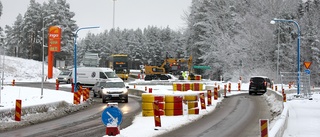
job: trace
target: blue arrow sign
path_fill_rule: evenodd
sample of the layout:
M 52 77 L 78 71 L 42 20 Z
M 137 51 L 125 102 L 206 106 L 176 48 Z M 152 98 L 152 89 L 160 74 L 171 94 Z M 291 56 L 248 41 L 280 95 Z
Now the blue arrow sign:
M 310 74 L 312 72 L 308 69 L 306 69 L 305 72 L 306 74 Z
M 113 106 L 109 106 L 111 107 L 108 107 L 103 111 L 101 116 L 102 122 L 105 126 L 119 126 L 121 124 L 122 120 L 122 113 L 119 109 L 119 108 Z

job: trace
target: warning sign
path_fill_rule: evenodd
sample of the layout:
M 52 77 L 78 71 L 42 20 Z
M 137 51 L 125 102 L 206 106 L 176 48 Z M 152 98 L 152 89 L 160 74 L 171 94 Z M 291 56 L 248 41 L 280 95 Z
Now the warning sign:
M 306 69 L 309 69 L 310 65 L 311 67 L 312 62 L 304 62 L 304 65 Z

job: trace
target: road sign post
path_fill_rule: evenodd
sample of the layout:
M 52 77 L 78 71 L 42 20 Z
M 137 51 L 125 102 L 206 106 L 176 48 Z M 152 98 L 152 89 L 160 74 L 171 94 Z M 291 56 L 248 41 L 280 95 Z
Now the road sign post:
M 122 121 L 122 113 L 119 108 L 114 106 L 109 106 L 111 107 L 108 107 L 103 111 L 101 116 L 102 122 L 106 127 L 106 135 L 110 135 L 114 136 L 120 134 L 120 125 Z

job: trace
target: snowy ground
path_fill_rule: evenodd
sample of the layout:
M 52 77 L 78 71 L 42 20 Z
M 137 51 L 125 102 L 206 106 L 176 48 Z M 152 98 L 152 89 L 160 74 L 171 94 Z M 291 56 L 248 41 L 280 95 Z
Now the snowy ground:
M 316 137 L 320 135 L 320 130 L 318 130 L 320 119 L 319 113 L 320 111 L 320 106 L 319 104 L 320 96 L 318 91 L 312 95 L 313 100 L 293 98 L 294 93 L 287 95 L 288 100 L 285 104 L 285 107 L 289 109 L 289 116 L 288 127 L 283 137 Z M 22 107 L 43 105 L 44 104 L 51 104 L 51 110 L 57 109 L 52 104 L 56 102 L 63 101 L 67 103 L 67 107 L 72 107 L 73 97 L 72 93 L 68 92 L 52 90 L 44 90 L 43 94 L 43 98 L 41 98 L 41 90 L 39 89 L 23 87 L 14 87 L 7 85 L 1 90 L 0 103 L 3 107 L 0 107 L 0 110 L 14 109 L 16 99 L 22 99 Z M 185 124 L 187 124 L 213 111 L 217 103 L 221 101 L 224 98 L 220 98 L 216 101 L 213 100 L 213 105 L 206 108 L 206 110 L 201 110 L 199 115 L 189 115 L 169 117 L 170 116 L 161 116 L 162 127 L 158 130 L 154 130 L 154 121 L 153 117 L 144 117 L 140 114 L 136 116 L 132 125 L 120 131 L 119 137 L 154 136 L 174 129 Z M 17 81 L 41 81 L 41 62 L 37 62 L 30 60 L 24 60 L 10 57 L 6 57 L 6 63 L 11 65 L 5 67 L 5 84 L 10 84 L 13 78 Z M 1 121 L 0 122 L 2 128 L 13 124 L 22 124 L 26 121 L 40 114 L 31 114 L 31 113 L 22 117 L 22 122 L 15 122 L 12 116 L 5 116 L 0 117 Z M 166 86 L 153 86 L 153 92 L 164 91 L 172 93 L 171 86 Z M 283 120 L 281 116 L 269 124 L 273 127 L 277 127 L 278 121 Z M 246 91 L 233 91 L 227 94 L 228 96 L 241 93 L 247 93 Z M 248 84 L 243 82 L 242 87 L 243 90 L 248 90 Z M 269 102 L 274 102 L 274 98 L 264 95 Z M 276 111 L 280 107 L 276 105 L 272 108 Z M 54 75 L 56 76 L 60 72 L 55 69 Z M 232 84 L 232 89 L 237 89 L 236 84 Z M 145 86 L 136 86 L 144 90 Z M 136 132 L 142 129 L 144 129 L 143 132 Z M 131 85 L 130 88 L 134 88 Z

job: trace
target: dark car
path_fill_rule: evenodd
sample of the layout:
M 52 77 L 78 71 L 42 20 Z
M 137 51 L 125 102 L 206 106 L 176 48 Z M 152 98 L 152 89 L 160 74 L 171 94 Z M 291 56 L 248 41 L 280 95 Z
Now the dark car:
M 102 98 L 102 102 L 105 103 L 111 101 L 111 100 L 116 101 L 124 101 L 126 104 L 128 101 L 128 89 L 129 87 L 125 85 L 123 81 L 108 81 L 102 80 L 104 81 L 98 81 L 92 88 L 92 89 L 94 96 L 95 97 L 100 96 L 98 97 Z
M 255 76 L 250 78 L 249 91 L 250 96 L 251 94 L 256 93 L 254 94 L 260 93 L 265 94 L 263 93 L 267 92 L 267 88 L 270 87 L 271 87 L 271 82 L 269 78 L 264 76 Z

